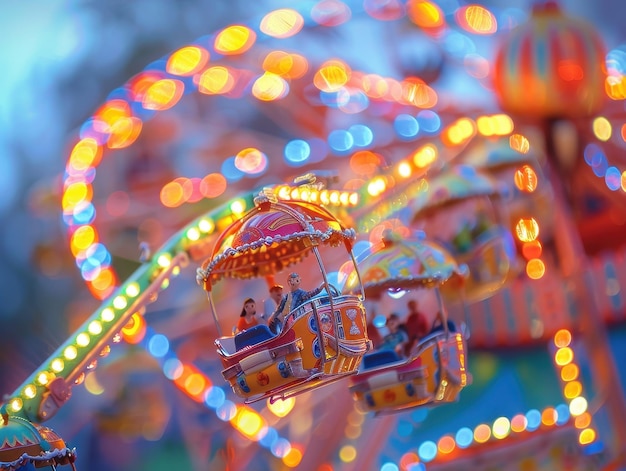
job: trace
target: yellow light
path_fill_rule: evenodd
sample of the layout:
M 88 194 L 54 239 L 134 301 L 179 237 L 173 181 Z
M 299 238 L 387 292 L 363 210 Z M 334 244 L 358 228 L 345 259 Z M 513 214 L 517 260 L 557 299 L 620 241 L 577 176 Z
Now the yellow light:
M 84 138 L 75 145 L 70 155 L 69 162 L 69 166 L 75 171 L 82 172 L 93 166 L 97 165 L 99 163 L 102 153 L 102 149 L 98 144 L 96 140 L 92 138 Z
M 320 194 L 320 201 L 321 203 L 326 205 L 330 203 L 329 194 L 328 190 L 322 190 Z
M 331 60 L 322 65 L 322 67 L 315 73 L 313 81 L 314 85 L 320 90 L 326 92 L 333 92 L 338 90 L 346 84 L 350 78 L 351 72 L 348 66 L 344 63 L 338 60 Z
M 538 237 L 539 233 L 539 226 L 534 218 L 521 218 L 516 225 L 516 233 L 519 240 L 523 242 L 530 242 L 534 240 Z
M 164 253 L 159 256 L 157 260 L 157 264 L 162 268 L 167 268 L 170 266 L 171 262 L 171 255 L 167 253 Z
M 89 322 L 89 327 L 87 327 L 87 329 L 91 335 L 97 335 L 101 333 L 102 333 L 102 324 L 97 320 Z
M 285 97 L 289 90 L 289 85 L 283 78 L 275 74 L 268 72 L 266 72 L 254 81 L 251 92 L 253 96 L 262 101 L 266 101 L 267 102 L 276 100 Z
M 571 401 L 569 405 L 570 412 L 573 417 L 578 416 L 586 412 L 588 405 L 586 398 L 582 396 L 578 396 Z
M 246 207 L 245 203 L 242 199 L 237 199 L 231 203 L 230 208 L 233 214 L 237 215 L 241 214 L 245 211 Z
M 115 314 L 113 310 L 109 308 L 105 308 L 101 313 L 101 317 L 104 322 L 110 322 L 115 319 Z
M 494 437 L 498 439 L 502 439 L 507 437 L 511 430 L 511 424 L 508 418 L 504 417 L 500 417 L 494 421 L 492 428 L 492 432 Z
M 268 409 L 275 415 L 278 417 L 284 417 L 289 414 L 295 405 L 296 401 L 295 397 L 290 397 L 283 400 L 278 400 L 273 403 L 268 399 L 267 404 Z
M 28 398 L 31 399 L 35 397 L 36 393 L 36 387 L 33 385 L 28 385 L 24 388 L 23 393 L 23 395 Z
M 406 178 L 410 177 L 412 172 L 411 171 L 411 166 L 406 162 L 401 162 L 398 167 L 398 172 L 401 177 Z
M 173 79 L 165 79 L 161 80 L 158 80 L 148 87 L 142 99 L 142 105 L 145 109 L 161 111 L 164 110 L 169 109 L 176 105 L 184 93 L 184 85 L 181 81 Z
M 349 202 L 350 204 L 354 206 L 358 204 L 359 200 L 359 196 L 357 193 L 353 193 L 350 195 Z
M 330 194 L 330 203 L 333 205 L 337 206 L 339 203 L 339 192 L 335 190 L 332 190 Z
M 234 427 L 249 438 L 255 438 L 265 425 L 262 417 L 254 410 L 241 407 L 235 417 L 231 421 Z
M 260 30 L 266 35 L 277 38 L 285 38 L 290 37 L 298 33 L 304 25 L 304 19 L 297 11 L 290 9 L 278 9 L 267 14 L 262 20 L 260 24 Z
M 582 430 L 579 435 L 579 443 L 582 445 L 586 445 L 591 443 L 595 441 L 596 437 L 596 433 L 593 429 L 589 428 Z
M 209 53 L 205 49 L 195 46 L 186 46 L 174 52 L 167 61 L 166 68 L 167 72 L 173 75 L 184 76 L 189 76 L 194 74 L 207 64 L 209 57 Z
M 95 230 L 92 226 L 86 225 L 78 228 L 73 234 L 71 238 L 70 242 L 72 249 L 73 254 L 75 255 L 81 251 L 85 250 L 93 244 L 96 240 L 97 236 Z
M 208 234 L 212 232 L 214 230 L 215 226 L 214 222 L 210 219 L 201 219 L 198 224 L 199 230 L 203 233 Z
M 133 298 L 137 296 L 140 292 L 140 287 L 138 283 L 136 282 L 132 282 L 130 283 L 129 283 L 125 290 L 126 295 L 129 297 Z
M 293 188 L 292 190 L 291 188 L 290 199 L 295 200 L 299 200 L 300 198 L 300 192 L 299 188 Z
M 297 448 L 292 446 L 289 451 L 282 459 L 284 464 L 289 467 L 293 468 L 297 467 L 300 463 L 302 459 L 303 455 L 301 451 Z
M 357 455 L 357 451 L 355 447 L 351 445 L 345 445 L 340 448 L 339 453 L 339 457 L 341 461 L 345 463 L 349 463 L 355 460 Z
M 567 347 L 570 345 L 572 339 L 570 331 L 566 329 L 561 329 L 555 333 L 554 338 L 554 342 L 555 346 L 560 348 Z
M 48 384 L 49 380 L 49 373 L 45 372 L 43 372 L 39 374 L 37 378 L 37 382 L 41 385 L 45 385 Z
M 599 140 L 604 142 L 608 141 L 611 137 L 612 133 L 612 127 L 610 122 L 607 118 L 603 117 L 599 117 L 594 119 L 592 127 L 593 127 L 593 131 L 595 135 Z
M 64 351 L 64 357 L 68 360 L 72 360 L 76 358 L 77 356 L 77 351 L 76 347 L 72 346 L 68 346 Z
M 88 334 L 84 333 L 80 333 L 76 338 L 76 342 L 78 346 L 83 347 L 87 346 L 90 342 L 90 338 Z
M 477 118 L 476 125 L 477 123 L 478 132 L 483 135 L 488 137 L 492 136 L 496 133 L 495 126 L 495 121 L 493 118 L 486 116 L 482 116 Z
M 51 369 L 57 373 L 63 371 L 64 367 L 64 363 L 62 359 L 56 358 L 58 359 L 54 359 L 51 363 Z
M 437 159 L 438 151 L 436 147 L 432 144 L 428 144 L 418 150 L 413 156 L 413 162 L 416 167 L 421 169 L 426 167 L 430 165 Z
M 247 27 L 242 25 L 234 25 L 226 28 L 217 35 L 214 44 L 214 49 L 219 53 L 229 55 L 236 54 L 240 54 L 251 48 L 256 40 L 256 33 Z
M 564 366 L 561 371 L 561 379 L 566 382 L 574 380 L 578 378 L 579 373 L 579 369 L 577 365 L 573 363 Z
M 574 355 L 572 349 L 568 347 L 564 347 L 557 350 L 555 354 L 555 361 L 557 365 L 562 366 L 569 364 L 573 361 Z
M 571 381 L 566 384 L 564 388 L 564 396 L 568 399 L 573 399 L 581 395 L 582 391 L 582 384 L 578 381 Z
M 123 309 L 127 307 L 127 302 L 126 298 L 122 295 L 119 295 L 114 298 L 112 303 L 115 308 L 119 310 Z
M 186 238 L 192 241 L 195 241 L 199 240 L 200 236 L 200 231 L 196 228 L 191 228 L 187 231 Z
M 233 88 L 235 84 L 235 80 L 228 68 L 221 66 L 211 67 L 203 72 L 198 82 L 198 92 L 211 95 L 216 94 L 224 94 L 230 92 Z
M 100 395 L 104 393 L 104 389 L 102 385 L 98 381 L 95 372 L 90 372 L 86 377 L 84 383 L 86 390 L 93 395 Z
M 186 392 L 193 396 L 198 396 L 204 392 L 207 386 L 207 382 L 205 378 L 202 374 L 198 373 L 192 373 L 185 379 L 184 386 Z
M 65 211 L 71 211 L 79 204 L 87 200 L 91 200 L 93 190 L 91 186 L 81 181 L 70 184 L 64 191 L 62 199 L 62 206 Z
M 10 406 L 13 412 L 18 412 L 22 409 L 23 405 L 23 402 L 21 398 L 15 398 L 10 402 Z

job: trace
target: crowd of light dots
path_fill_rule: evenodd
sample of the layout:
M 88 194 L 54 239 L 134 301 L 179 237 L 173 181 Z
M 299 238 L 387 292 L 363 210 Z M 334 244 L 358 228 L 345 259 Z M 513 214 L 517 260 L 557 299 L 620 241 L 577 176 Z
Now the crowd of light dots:
M 541 258 L 542 254 L 542 245 L 538 238 L 539 236 L 539 225 L 533 217 L 524 217 L 516 222 L 515 231 L 515 235 L 522 244 L 522 254 L 526 260 L 526 273 L 529 278 L 535 280 L 541 279 L 544 275 L 546 269 L 545 264 Z M 526 164 L 516 170 L 514 177 L 515 186 L 522 192 L 531 194 L 536 191 L 538 184 L 538 177 L 534 169 L 530 166 Z M 525 137 L 518 134 L 515 134 L 510 137 L 511 148 L 515 149 L 523 153 L 527 153 L 530 148 L 529 142 Z
M 124 333 L 124 338 L 128 343 L 142 345 L 159 363 L 165 376 L 174 383 L 176 387 L 193 400 L 215 411 L 216 416 L 222 421 L 227 422 L 247 439 L 257 442 L 263 447 L 267 449 L 276 457 L 281 459 L 286 466 L 295 467 L 299 464 L 302 457 L 302 450 L 300 445 L 291 443 L 288 439 L 281 437 L 275 428 L 269 426 L 264 418 L 254 410 L 244 405 L 235 403 L 227 399 L 224 389 L 213 384 L 210 378 L 192 364 L 185 363 L 179 359 L 171 348 L 168 338 L 164 335 L 156 332 L 141 320 L 142 327 L 133 329 L 132 333 L 127 329 Z M 278 401 L 273 405 L 268 407 L 273 413 L 280 417 L 287 415 L 296 401 L 292 398 L 284 401 Z
M 574 420 L 575 427 L 580 431 L 578 440 L 581 445 L 589 445 L 595 442 L 597 437 L 596 432 L 591 423 L 592 419 L 591 413 L 588 410 L 588 404 L 587 400 L 583 395 L 583 390 L 582 383 L 580 379 L 580 369 L 578 365 L 574 360 L 574 353 L 571 347 L 572 336 L 570 331 L 566 329 L 561 329 L 554 334 L 554 344 L 556 348 L 554 355 L 554 362 L 559 371 L 560 376 L 563 386 L 563 394 L 566 400 L 569 401 L 569 410 Z
M 110 265 L 111 256 L 103 245 L 98 242 L 98 234 L 93 224 L 96 214 L 92 201 L 95 170 L 102 158 L 104 149 L 120 149 L 130 146 L 140 135 L 143 123 L 159 111 L 171 108 L 190 90 L 196 89 L 202 94 L 237 97 L 252 80 L 251 94 L 259 100 L 270 101 L 284 97 L 288 92 L 288 81 L 302 77 L 310 66 L 303 56 L 276 50 L 269 52 L 263 60 L 263 72 L 255 79 L 250 72 L 209 63 L 212 55 L 217 59 L 224 56 L 241 56 L 253 47 L 258 37 L 287 38 L 297 35 L 304 27 L 306 15 L 315 24 L 331 27 L 348 22 L 352 14 L 349 4 L 334 0 L 322 2 L 306 13 L 287 8 L 270 12 L 259 21 L 257 28 L 239 24 L 227 27 L 211 36 L 179 49 L 167 57 L 150 65 L 120 88 L 113 91 L 103 105 L 81 127 L 79 140 L 72 149 L 66 168 L 63 197 L 63 214 L 70 233 L 76 240 L 72 250 L 85 280 L 98 298 L 104 298 L 118 281 Z M 495 34 L 498 22 L 494 14 L 479 6 L 459 7 L 448 5 L 441 7 L 430 1 L 412 1 L 404 5 L 400 2 L 387 2 L 383 5 L 368 1 L 360 7 L 372 18 L 379 21 L 394 20 L 404 16 L 427 33 L 441 40 L 448 37 L 443 46 L 456 54 L 475 55 L 472 40 L 450 29 L 445 17 L 453 17 L 461 29 L 473 34 Z M 429 108 L 436 104 L 436 92 L 418 79 L 398 81 L 371 74 L 352 73 L 346 64 L 336 59 L 325 63 L 315 73 L 314 83 L 327 103 L 351 111 L 347 103 L 354 94 L 349 90 L 358 90 L 357 98 L 385 100 Z M 216 197 L 225 190 L 226 182 L 221 178 L 230 173 L 223 170 L 222 174 L 211 174 L 200 180 L 177 181 L 163 190 L 163 199 L 172 206 L 183 200 L 194 201 L 200 197 Z M 224 163 L 241 171 L 261 172 L 267 164 L 267 158 L 260 150 L 244 151 Z M 342 147 L 335 147 L 339 151 L 346 151 L 346 141 L 357 147 L 367 145 L 371 140 L 371 129 L 357 124 L 344 133 L 338 131 Z M 293 141 L 286 146 L 285 159 L 292 164 L 300 164 L 308 159 L 310 152 L 315 146 L 303 141 Z M 508 9 L 501 12 L 501 23 L 511 26 L 519 22 L 520 12 Z M 419 116 L 426 131 L 436 132 L 439 119 L 436 114 Z M 207 48 L 212 42 L 212 51 Z

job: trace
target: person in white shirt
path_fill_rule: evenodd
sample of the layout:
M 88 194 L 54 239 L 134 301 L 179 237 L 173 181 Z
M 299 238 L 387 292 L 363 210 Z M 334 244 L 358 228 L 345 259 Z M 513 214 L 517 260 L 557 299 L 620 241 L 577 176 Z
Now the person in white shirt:
M 279 284 L 273 284 L 269 289 L 269 297 L 263 301 L 263 313 L 262 317 L 265 321 L 267 323 L 281 301 L 283 294 L 283 286 Z

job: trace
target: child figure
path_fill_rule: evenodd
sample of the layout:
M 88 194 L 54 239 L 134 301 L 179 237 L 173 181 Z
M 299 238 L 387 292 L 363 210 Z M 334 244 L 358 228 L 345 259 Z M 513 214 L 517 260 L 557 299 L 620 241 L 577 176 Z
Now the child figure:
M 237 322 L 236 332 L 241 332 L 250 328 L 254 326 L 258 325 L 258 321 L 256 317 L 256 304 L 254 299 L 249 298 L 244 301 L 243 306 L 238 323 Z

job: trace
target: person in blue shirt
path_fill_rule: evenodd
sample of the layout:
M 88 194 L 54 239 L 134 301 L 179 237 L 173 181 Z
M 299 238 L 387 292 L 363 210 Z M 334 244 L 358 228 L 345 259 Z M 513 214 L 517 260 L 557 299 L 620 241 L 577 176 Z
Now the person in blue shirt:
M 386 324 L 389 330 L 389 333 L 383 337 L 379 350 L 394 350 L 400 357 L 404 357 L 404 350 L 405 346 L 409 340 L 409 338 L 405 330 L 400 328 L 400 319 L 398 315 L 393 313 L 388 316 Z
M 290 291 L 287 295 L 284 295 L 269 320 L 268 325 L 273 332 L 277 333 L 280 329 L 284 321 L 284 317 L 292 310 L 304 303 L 318 294 L 324 289 L 324 285 L 321 285 L 313 290 L 307 291 L 301 288 L 300 289 L 301 279 L 298 273 L 292 272 L 288 277 L 287 281 Z

